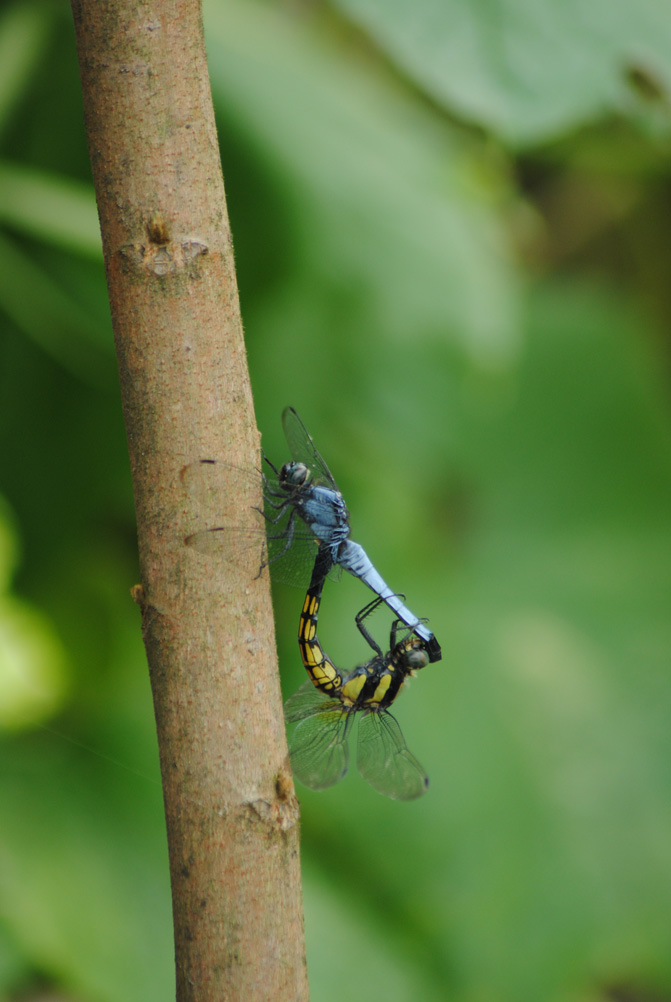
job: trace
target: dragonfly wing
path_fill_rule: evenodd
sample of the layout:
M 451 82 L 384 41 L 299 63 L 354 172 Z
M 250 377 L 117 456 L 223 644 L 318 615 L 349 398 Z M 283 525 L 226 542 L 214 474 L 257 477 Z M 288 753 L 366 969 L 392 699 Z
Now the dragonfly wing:
M 305 464 L 311 469 L 313 476 L 313 483 L 328 486 L 339 492 L 335 481 L 326 463 L 317 449 L 311 436 L 297 413 L 293 407 L 286 407 L 282 414 L 282 422 L 285 435 L 293 459 Z
M 250 506 L 260 506 L 262 491 L 262 476 L 259 469 L 254 467 L 244 468 L 229 463 L 222 459 L 210 458 L 197 460 L 186 465 L 180 470 L 180 479 L 190 497 L 202 507 L 220 509 L 223 504 L 232 497 L 243 497 Z
M 357 764 L 360 774 L 380 793 L 392 799 L 403 800 L 416 799 L 425 793 L 428 786 L 428 778 L 419 762 L 406 746 L 400 727 L 390 712 L 382 710 L 363 714 L 359 726 Z
M 287 699 L 284 705 L 285 719 L 287 723 L 295 723 L 315 715 L 335 705 L 334 700 L 315 687 L 311 680 L 306 680 L 294 694 Z
M 266 545 L 262 530 L 246 530 L 236 527 L 219 526 L 189 534 L 184 540 L 185 544 L 200 553 L 212 556 L 233 557 L 237 554 L 247 549 L 257 547 L 259 559 L 259 564 L 266 564 Z
M 317 790 L 325 789 L 335 784 L 343 778 L 347 770 L 349 757 L 348 740 L 353 714 L 345 710 L 340 703 L 322 695 L 309 680 L 285 703 L 285 714 L 288 723 L 298 721 L 290 743 L 290 759 L 295 778 L 309 788 Z
M 258 569 L 270 565 L 273 579 L 304 588 L 310 579 L 318 547 L 314 535 L 289 504 L 282 505 L 287 493 L 280 489 L 276 479 L 268 477 L 263 481 L 259 471 L 242 469 L 220 460 L 209 459 L 196 461 L 184 467 L 179 477 L 207 527 L 191 533 L 185 537 L 185 544 L 201 553 L 233 561 L 241 560 L 251 547 L 255 552 Z M 240 497 L 244 498 L 243 509 L 247 508 L 253 526 L 240 527 Z M 258 511 L 263 499 L 264 516 Z M 265 486 L 263 498 L 261 492 L 262 482 Z

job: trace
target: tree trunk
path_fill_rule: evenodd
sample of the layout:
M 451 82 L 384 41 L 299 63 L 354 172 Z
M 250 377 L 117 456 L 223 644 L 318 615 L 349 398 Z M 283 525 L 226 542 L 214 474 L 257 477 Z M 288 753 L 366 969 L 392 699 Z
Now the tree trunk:
M 134 590 L 140 604 L 156 714 L 167 821 L 174 911 L 178 1002 L 306 1000 L 307 994 L 300 887 L 298 811 L 287 760 L 267 571 L 257 578 L 259 558 L 253 551 L 232 563 L 208 559 L 184 546 L 184 537 L 198 526 L 198 515 L 179 475 L 185 464 L 214 455 L 251 470 L 259 467 L 259 447 L 245 356 L 232 249 L 204 49 L 200 0 L 73 0 L 88 141 L 99 211 L 135 497 L 142 585 Z M 261 518 L 250 506 L 261 498 L 237 492 L 224 499 L 229 519 L 241 526 Z

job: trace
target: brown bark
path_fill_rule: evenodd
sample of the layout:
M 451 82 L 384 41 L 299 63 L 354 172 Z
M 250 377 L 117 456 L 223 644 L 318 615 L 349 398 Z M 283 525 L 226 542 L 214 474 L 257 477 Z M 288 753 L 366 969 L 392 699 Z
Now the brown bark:
M 258 444 L 242 334 L 233 257 L 204 50 L 199 0 L 73 0 L 88 140 L 99 211 L 135 497 L 142 585 L 134 590 L 143 612 L 143 628 L 155 705 L 167 820 L 174 912 L 178 1001 L 307 999 L 301 904 L 297 807 L 287 761 L 267 572 L 257 579 L 258 555 L 253 553 L 234 565 L 205 558 L 183 545 L 185 535 L 197 527 L 198 516 L 179 476 L 183 466 L 202 457 L 219 456 L 250 469 L 258 467 Z M 225 498 L 229 518 L 241 526 L 257 515 L 250 507 L 250 496 Z

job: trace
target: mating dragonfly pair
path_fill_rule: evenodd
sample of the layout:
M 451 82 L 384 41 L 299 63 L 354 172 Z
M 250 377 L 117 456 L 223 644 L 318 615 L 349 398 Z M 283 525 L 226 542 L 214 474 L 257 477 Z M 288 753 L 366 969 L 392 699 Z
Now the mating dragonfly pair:
M 299 648 L 309 679 L 285 704 L 286 722 L 297 724 L 289 747 L 294 776 L 311 789 L 325 789 L 342 779 L 348 768 L 348 738 L 356 715 L 360 718 L 357 757 L 358 772 L 379 792 L 394 799 L 414 799 L 424 793 L 429 782 L 420 763 L 407 749 L 398 723 L 389 710 L 409 675 L 442 657 L 439 644 L 430 629 L 404 605 L 403 597 L 389 588 L 361 546 L 350 539 L 349 512 L 332 475 L 295 410 L 287 406 L 282 416 L 284 430 L 293 459 L 278 470 L 266 459 L 270 472 L 262 475 L 267 544 L 262 566 L 271 565 L 280 579 L 296 583 L 305 577 L 306 567 L 312 564 L 312 573 L 299 623 Z M 375 654 L 369 661 L 348 672 L 342 672 L 323 650 L 317 636 L 318 616 L 326 577 L 341 567 L 363 581 L 378 596 L 355 616 L 357 627 Z M 385 654 L 370 634 L 365 620 L 384 602 L 397 615 L 391 630 L 389 649 Z M 206 553 L 231 545 L 230 529 L 222 524 L 188 536 L 186 544 Z M 203 460 L 185 470 L 212 474 L 223 465 L 214 460 Z

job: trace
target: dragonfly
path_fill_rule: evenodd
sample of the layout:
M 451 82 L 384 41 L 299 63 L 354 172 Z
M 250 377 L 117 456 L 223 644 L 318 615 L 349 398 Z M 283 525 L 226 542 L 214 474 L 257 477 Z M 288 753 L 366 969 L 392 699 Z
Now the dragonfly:
M 362 581 L 423 641 L 430 661 L 441 660 L 441 649 L 434 634 L 403 602 L 398 593 L 392 591 L 372 563 L 363 547 L 350 539 L 349 511 L 332 475 L 301 419 L 293 407 L 285 407 L 282 416 L 283 429 L 293 458 L 278 469 L 264 455 L 263 490 L 264 507 L 262 513 L 266 521 L 267 551 L 261 562 L 261 569 L 266 565 L 285 565 L 278 575 L 279 579 L 303 585 L 310 566 L 316 566 L 316 554 L 319 549 L 319 565 L 325 576 L 334 569 L 343 568 Z M 203 553 L 231 547 L 231 528 L 220 524 L 186 536 L 186 543 Z M 204 459 L 185 468 L 182 479 L 193 479 L 194 474 L 230 473 L 231 468 L 215 459 Z
M 290 744 L 290 760 L 295 777 L 310 789 L 323 790 L 339 782 L 347 772 L 349 759 L 349 735 L 358 716 L 357 766 L 361 775 L 374 789 L 392 799 L 413 800 L 424 794 L 428 786 L 428 778 L 418 760 L 407 748 L 400 726 L 388 708 L 394 702 L 407 678 L 428 664 L 430 659 L 425 642 L 405 629 L 401 640 L 397 636 L 402 620 L 396 619 L 391 628 L 389 651 L 384 654 L 365 626 L 365 620 L 384 601 L 378 596 L 356 616 L 357 626 L 375 653 L 369 661 L 348 672 L 341 671 L 323 649 L 317 635 L 317 623 L 325 577 L 319 554 L 300 617 L 298 638 L 301 657 L 309 678 L 285 704 L 285 720 L 296 724 Z

